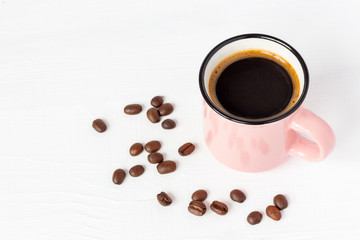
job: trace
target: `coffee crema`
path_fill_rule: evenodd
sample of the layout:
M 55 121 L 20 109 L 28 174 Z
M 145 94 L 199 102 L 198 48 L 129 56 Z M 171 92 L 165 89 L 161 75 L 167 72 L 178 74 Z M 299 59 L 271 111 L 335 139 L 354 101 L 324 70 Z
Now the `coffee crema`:
M 215 67 L 211 73 L 209 83 L 209 95 L 217 107 L 226 114 L 239 119 L 260 120 L 264 120 L 274 118 L 285 113 L 293 107 L 298 99 L 300 90 L 300 86 L 299 79 L 295 70 L 285 59 L 269 51 L 258 49 L 253 49 L 235 53 L 225 58 Z

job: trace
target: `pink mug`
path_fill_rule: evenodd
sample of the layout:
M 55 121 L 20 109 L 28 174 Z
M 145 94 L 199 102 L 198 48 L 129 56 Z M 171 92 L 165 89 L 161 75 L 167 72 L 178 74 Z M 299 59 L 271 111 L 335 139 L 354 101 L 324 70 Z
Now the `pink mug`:
M 256 172 L 265 171 L 275 167 L 286 161 L 291 156 L 311 161 L 320 161 L 327 157 L 335 145 L 335 135 L 329 125 L 322 119 L 307 109 L 301 107 L 306 95 L 309 84 L 309 75 L 305 62 L 297 51 L 287 43 L 274 37 L 262 34 L 246 34 L 233 37 L 224 41 L 211 50 L 203 62 L 200 71 L 199 79 L 200 87 L 204 100 L 204 127 L 205 141 L 210 151 L 216 159 L 231 168 L 246 172 Z M 295 70 L 299 78 L 300 86 L 300 93 L 295 105 L 291 109 L 279 116 L 261 121 L 251 121 L 235 118 L 218 108 L 209 95 L 209 81 L 211 72 L 220 61 L 233 54 L 251 49 L 261 49 L 274 53 L 288 61 Z

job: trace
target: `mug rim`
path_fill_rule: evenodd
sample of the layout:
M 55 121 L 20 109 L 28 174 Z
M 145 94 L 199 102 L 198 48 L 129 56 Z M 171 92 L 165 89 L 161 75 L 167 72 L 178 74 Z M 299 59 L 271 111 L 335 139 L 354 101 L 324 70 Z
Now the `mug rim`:
M 261 125 L 270 123 L 278 121 L 285 118 L 295 112 L 301 105 L 306 97 L 309 85 L 309 76 L 308 69 L 303 59 L 299 53 L 289 44 L 282 40 L 272 36 L 264 34 L 254 33 L 249 33 L 235 36 L 225 40 L 220 43 L 213 48 L 207 55 L 203 61 L 200 69 L 199 76 L 199 80 L 200 90 L 204 99 L 211 108 L 217 113 L 221 116 L 225 118 L 234 122 L 251 125 Z M 232 42 L 243 39 L 247 39 L 248 38 L 257 38 L 269 40 L 281 45 L 289 50 L 296 57 L 300 64 L 302 68 L 304 75 L 304 83 L 303 90 L 296 104 L 288 111 L 281 115 L 274 118 L 264 120 L 260 121 L 252 121 L 248 120 L 238 119 L 226 114 L 217 107 L 213 102 L 208 94 L 207 94 L 204 82 L 205 69 L 208 63 L 214 54 L 220 49 L 226 45 Z

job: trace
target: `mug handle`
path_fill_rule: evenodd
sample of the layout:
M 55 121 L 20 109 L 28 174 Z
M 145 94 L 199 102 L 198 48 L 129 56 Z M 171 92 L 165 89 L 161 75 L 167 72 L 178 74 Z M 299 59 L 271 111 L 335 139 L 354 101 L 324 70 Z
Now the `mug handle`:
M 290 124 L 290 129 L 297 131 L 295 138 L 290 146 L 288 151 L 289 155 L 302 159 L 315 162 L 320 161 L 327 157 L 333 149 L 335 145 L 335 136 L 333 131 L 329 125 L 325 121 L 309 110 L 302 107 L 296 115 L 295 115 Z M 299 133 L 303 134 L 310 137 L 314 142 L 300 135 Z

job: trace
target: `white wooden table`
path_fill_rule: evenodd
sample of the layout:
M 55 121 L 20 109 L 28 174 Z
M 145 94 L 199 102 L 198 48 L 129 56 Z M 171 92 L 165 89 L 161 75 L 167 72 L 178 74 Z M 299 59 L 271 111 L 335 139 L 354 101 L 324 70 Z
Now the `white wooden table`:
M 360 86 L 359 1 L 268 1 L 165 1 L 73 0 L 51 1 L 1 0 L 0 8 L 0 239 L 47 239 L 275 239 L 359 239 L 360 184 L 360 129 L 359 92 Z M 210 49 L 221 41 L 232 36 L 250 32 L 258 32 L 276 36 L 293 45 L 302 55 L 308 64 L 311 78 L 310 89 L 304 105 L 328 121 L 336 133 L 337 143 L 335 151 L 324 162 L 312 163 L 292 159 L 274 170 L 257 174 L 241 173 L 227 168 L 216 161 L 207 150 L 202 137 L 202 99 L 198 87 L 198 70 L 203 59 Z M 178 126 L 174 130 L 166 131 L 148 121 L 144 110 L 138 117 L 123 114 L 123 107 L 129 103 L 139 103 L 148 108 L 151 97 L 158 94 L 166 96 L 166 101 L 174 104 L 175 110 L 171 117 L 177 120 Z M 144 143 L 156 138 L 163 142 L 162 152 L 178 163 L 178 171 L 169 175 L 158 175 L 155 167 L 147 162 L 145 153 L 135 158 L 129 156 L 128 147 L 137 140 Z M 230 204 L 227 216 L 219 216 L 209 211 L 202 217 L 195 217 L 186 211 L 192 192 L 199 188 L 207 189 L 209 193 L 207 204 L 216 199 Z M 246 215 L 253 210 L 263 211 L 277 193 L 285 193 L 289 199 L 289 206 L 280 222 L 275 222 L 265 216 L 259 225 L 251 226 L 246 222 Z M 117 186 L 110 181 L 115 168 L 128 168 L 136 164 L 143 164 L 147 169 L 140 178 L 127 177 L 123 185 Z M 191 156 L 184 158 L 178 157 L 177 148 L 186 141 L 197 143 L 197 149 Z M 228 194 L 234 188 L 240 188 L 248 195 L 244 204 L 231 203 Z M 155 195 L 164 190 L 173 196 L 174 203 L 166 209 L 157 203 Z M 107 133 L 98 134 L 90 126 L 95 118 L 104 118 L 109 126 Z

